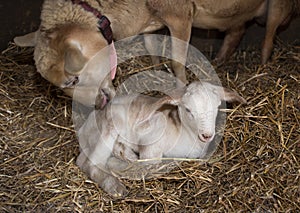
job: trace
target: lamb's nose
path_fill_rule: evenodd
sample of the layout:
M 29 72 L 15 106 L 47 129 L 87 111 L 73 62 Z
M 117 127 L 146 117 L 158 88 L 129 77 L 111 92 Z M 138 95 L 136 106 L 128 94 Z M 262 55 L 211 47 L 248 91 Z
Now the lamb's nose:
M 213 136 L 212 134 L 202 134 L 202 137 L 207 140 L 211 139 Z
M 215 134 L 209 133 L 204 133 L 199 135 L 199 139 L 203 142 L 209 142 L 213 139 L 214 135 Z

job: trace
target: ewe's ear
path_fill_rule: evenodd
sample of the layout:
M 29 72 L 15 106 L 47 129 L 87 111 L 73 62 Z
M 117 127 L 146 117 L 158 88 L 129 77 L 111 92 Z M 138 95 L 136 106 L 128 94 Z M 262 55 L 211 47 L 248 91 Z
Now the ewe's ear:
M 77 72 L 80 72 L 86 64 L 88 60 L 86 57 L 84 57 L 80 48 L 80 45 L 74 42 L 71 42 L 68 46 L 65 52 L 64 58 L 65 62 L 64 68 L 66 72 L 68 72 L 69 74 L 73 74 L 75 75 L 79 73 Z
M 32 32 L 28 34 L 21 36 L 16 37 L 14 38 L 14 42 L 15 42 L 17 46 L 23 47 L 27 47 L 31 46 L 32 47 L 36 45 L 36 42 L 37 36 L 39 32 L 40 31 L 35 31 L 37 32 Z
M 220 96 L 221 100 L 223 100 L 227 102 L 238 102 L 242 104 L 246 104 L 247 102 L 246 100 L 237 93 L 229 89 L 217 86 L 213 86 L 213 90 Z

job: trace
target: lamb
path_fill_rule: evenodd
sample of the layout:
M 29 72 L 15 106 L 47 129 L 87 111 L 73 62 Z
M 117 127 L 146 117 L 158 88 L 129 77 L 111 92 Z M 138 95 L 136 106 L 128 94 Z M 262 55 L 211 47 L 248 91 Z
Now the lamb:
M 214 138 L 215 134 L 215 124 L 219 106 L 222 100 L 231 102 L 235 101 L 246 104 L 246 100 L 233 91 L 205 82 L 194 82 L 184 88 L 178 89 L 170 96 L 164 96 L 160 98 L 138 95 L 133 95 L 117 96 L 102 110 L 92 112 L 84 125 L 79 129 L 78 134 L 81 150 L 76 163 L 91 179 L 99 184 L 106 192 L 115 197 L 123 196 L 128 192 L 122 183 L 115 177 L 111 173 L 115 168 L 108 166 L 111 158 L 120 158 L 123 160 L 133 161 L 137 159 L 160 159 L 164 157 L 179 158 L 204 158 L 208 147 Z
M 108 74 L 110 69 L 105 70 L 104 59 L 98 61 L 99 74 L 102 78 L 101 85 L 93 85 L 87 80 L 82 80 L 84 74 L 88 80 L 94 71 L 96 73 L 95 68 L 85 69 L 87 63 L 88 64 L 95 54 L 108 45 L 107 39 L 98 30 L 100 19 L 93 14 L 100 13 L 106 16 L 110 21 L 114 39 L 117 40 L 143 33 L 148 33 L 160 29 L 166 25 L 170 30 L 172 36 L 188 42 L 190 38 L 191 26 L 209 29 L 227 30 L 227 34 L 217 57 L 217 61 L 224 61 L 233 51 L 244 32 L 244 23 L 262 14 L 265 10 L 266 0 L 216 0 L 212 1 L 198 0 L 128 0 L 84 0 L 93 8 L 88 11 L 81 0 L 44 0 L 41 16 L 41 23 L 38 31 L 24 36 L 17 37 L 13 40 L 20 46 L 35 46 L 34 57 L 37 69 L 43 77 L 55 85 L 63 89 L 68 95 L 73 96 L 75 84 L 78 92 L 77 96 L 73 98 L 86 105 L 94 105 L 94 96 L 100 86 L 100 99 L 105 103 L 114 96 L 115 92 Z M 184 67 L 187 47 L 176 43 L 174 38 L 174 44 L 172 48 L 173 68 L 176 75 L 180 82 L 187 83 Z M 145 43 L 150 53 L 154 52 L 152 41 L 146 39 Z

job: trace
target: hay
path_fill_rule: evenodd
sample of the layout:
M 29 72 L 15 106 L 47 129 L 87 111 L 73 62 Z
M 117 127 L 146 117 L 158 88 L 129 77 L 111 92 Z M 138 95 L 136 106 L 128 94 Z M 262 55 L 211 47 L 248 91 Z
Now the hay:
M 245 106 L 233 106 L 227 110 L 227 122 L 223 140 L 214 154 L 212 162 L 201 164 L 197 162 L 184 162 L 170 172 L 150 180 L 141 181 L 135 180 L 123 180 L 130 190 L 130 194 L 123 200 L 113 200 L 79 170 L 75 164 L 75 160 L 79 152 L 78 143 L 73 130 L 71 100 L 58 89 L 41 78 L 34 68 L 31 48 L 19 48 L 11 44 L 0 56 L 0 187 L 0 211 L 6 212 L 152 212 L 300 212 L 300 61 L 300 46 L 277 43 L 272 62 L 264 66 L 259 65 L 259 49 L 250 48 L 246 51 L 237 52 L 227 63 L 217 69 L 223 85 L 234 89 L 244 96 L 249 104 Z M 149 60 L 145 58 L 126 63 L 118 71 L 117 84 L 126 78 L 125 68 L 129 70 L 143 69 Z

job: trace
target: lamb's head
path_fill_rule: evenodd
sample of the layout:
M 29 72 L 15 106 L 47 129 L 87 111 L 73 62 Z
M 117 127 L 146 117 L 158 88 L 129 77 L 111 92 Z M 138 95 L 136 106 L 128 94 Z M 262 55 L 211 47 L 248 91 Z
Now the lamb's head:
M 198 135 L 199 140 L 202 142 L 208 142 L 212 141 L 215 135 L 215 125 L 218 112 L 218 108 L 220 105 L 222 100 L 225 101 L 232 102 L 236 101 L 242 103 L 246 103 L 245 99 L 244 99 L 235 92 L 225 88 L 213 85 L 209 83 L 205 82 L 193 82 L 187 87 L 180 100 L 178 104 L 179 115 L 183 125 L 185 127 Z
M 85 91 L 73 98 L 86 105 L 92 105 L 95 100 L 90 94 L 97 94 L 98 89 L 105 89 L 104 93 L 111 98 L 114 96 L 114 89 L 112 85 L 112 80 L 110 74 L 110 63 L 109 58 L 110 54 L 107 42 L 99 31 L 73 24 L 63 25 L 51 30 L 43 30 L 42 25 L 39 30 L 33 33 L 23 36 L 14 38 L 15 43 L 20 46 L 35 46 L 34 57 L 37 70 L 45 79 L 64 90 L 68 96 L 73 96 L 75 85 L 77 90 L 83 90 Z M 92 61 L 96 56 L 98 56 L 96 60 Z M 98 55 L 99 51 L 101 52 L 101 56 Z M 100 61 L 98 58 L 103 57 Z

